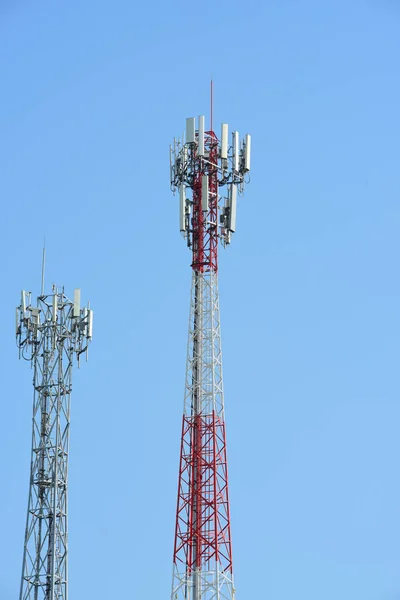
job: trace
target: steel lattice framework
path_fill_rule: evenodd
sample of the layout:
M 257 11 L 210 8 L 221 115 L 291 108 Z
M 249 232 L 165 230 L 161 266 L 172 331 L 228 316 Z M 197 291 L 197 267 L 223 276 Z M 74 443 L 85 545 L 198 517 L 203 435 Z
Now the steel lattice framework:
M 33 368 L 33 383 L 34 387 L 32 443 L 29 495 L 25 535 L 20 600 L 68 600 L 68 473 L 70 405 L 74 356 L 78 358 L 85 351 L 92 336 L 92 311 L 88 308 L 80 309 L 80 291 L 76 289 L 73 302 L 66 297 L 63 289 L 53 288 L 53 294 L 38 296 L 36 307 L 31 306 L 31 293 L 22 291 L 21 304 L 17 309 L 16 322 L 17 342 L 21 357 L 30 362 Z
M 204 132 L 204 117 L 199 116 L 197 129 L 193 118 L 187 119 L 185 139 L 175 140 L 170 152 L 171 187 L 180 191 L 180 228 L 192 252 L 192 283 L 184 407 L 182 428 L 173 567 L 172 600 L 233 600 L 235 595 L 233 571 L 228 486 L 228 469 L 227 462 L 218 286 L 218 242 L 229 244 L 236 225 L 236 191 L 243 192 L 244 179 L 250 168 L 250 135 L 240 145 L 237 132 L 233 133 L 231 146 L 227 142 L 228 126 L 222 125 L 221 142 L 212 130 Z M 219 188 L 227 185 L 226 199 L 219 197 Z M 187 188 L 192 189 L 192 198 L 185 197 Z

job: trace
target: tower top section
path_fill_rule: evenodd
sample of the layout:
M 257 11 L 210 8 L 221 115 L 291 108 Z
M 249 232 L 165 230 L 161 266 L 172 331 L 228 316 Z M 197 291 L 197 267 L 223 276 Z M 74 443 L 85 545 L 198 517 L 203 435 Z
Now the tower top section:
M 21 294 L 21 302 L 16 311 L 16 334 L 20 357 L 30 361 L 34 360 L 40 348 L 45 344 L 47 352 L 54 352 L 56 348 L 63 344 L 67 345 L 69 353 L 76 354 L 79 365 L 79 358 L 84 352 L 88 358 L 88 347 L 92 338 L 93 324 L 93 312 L 89 304 L 81 309 L 81 291 L 78 287 L 74 291 L 74 297 L 72 301 L 64 294 L 64 289 L 53 285 L 52 294 L 41 294 L 36 301 L 36 306 L 32 301 L 32 293 L 22 290 Z
M 249 180 L 251 144 L 251 137 L 248 133 L 241 141 L 237 131 L 233 131 L 230 137 L 228 124 L 222 123 L 220 138 L 211 130 L 205 131 L 205 116 L 199 116 L 197 120 L 193 117 L 187 118 L 185 132 L 181 138 L 175 138 L 170 148 L 170 181 L 172 193 L 179 192 L 180 213 L 179 218 L 180 229 L 193 253 L 193 268 L 200 271 L 217 270 L 217 253 L 218 239 L 225 246 L 231 242 L 231 236 L 236 230 L 236 211 L 237 193 L 243 194 L 245 183 Z M 224 196 L 219 195 L 219 188 L 225 188 Z

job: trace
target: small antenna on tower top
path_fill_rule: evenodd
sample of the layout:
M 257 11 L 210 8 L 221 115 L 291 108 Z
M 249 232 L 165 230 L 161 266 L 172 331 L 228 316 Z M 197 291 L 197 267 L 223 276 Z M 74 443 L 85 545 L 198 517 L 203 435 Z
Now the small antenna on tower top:
M 210 94 L 210 130 L 213 131 L 213 81 L 211 77 Z
M 44 288 L 45 268 L 46 250 L 46 246 L 45 237 L 44 240 L 43 244 L 42 263 L 42 271 L 41 290 L 41 294 L 43 297 L 44 293 Z

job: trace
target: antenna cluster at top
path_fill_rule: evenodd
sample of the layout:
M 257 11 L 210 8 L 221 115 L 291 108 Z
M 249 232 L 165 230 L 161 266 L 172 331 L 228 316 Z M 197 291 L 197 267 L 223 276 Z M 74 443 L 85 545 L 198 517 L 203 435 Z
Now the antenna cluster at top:
M 89 306 L 81 308 L 80 303 L 80 288 L 75 289 L 73 302 L 64 295 L 64 290 L 53 286 L 53 294 L 38 296 L 36 306 L 32 306 L 32 293 L 24 290 L 21 293 L 21 303 L 16 309 L 16 330 L 17 344 L 20 350 L 20 355 L 28 360 L 32 360 L 40 347 L 44 346 L 44 350 L 48 352 L 55 350 L 58 345 L 67 341 L 69 350 L 76 353 L 78 358 L 84 352 L 88 352 L 88 345 L 92 338 L 93 324 L 93 311 Z
M 237 192 L 243 194 L 245 181 L 250 171 L 251 136 L 248 134 L 240 140 L 238 131 L 233 131 L 229 137 L 228 124 L 222 123 L 220 139 L 211 131 L 205 131 L 205 116 L 199 116 L 196 129 L 196 119 L 192 117 L 186 119 L 186 131 L 181 138 L 175 138 L 170 148 L 170 177 L 171 189 L 174 193 L 179 190 L 180 204 L 180 230 L 188 240 L 189 246 L 193 230 L 193 200 L 187 197 L 187 187 L 194 192 L 201 177 L 202 201 L 202 211 L 205 217 L 204 221 L 210 227 L 219 229 L 219 237 L 224 244 L 229 244 L 231 240 L 231 235 L 236 229 L 236 212 Z M 213 221 L 209 222 L 209 201 L 212 194 L 217 194 L 217 205 L 219 214 L 219 224 L 215 221 L 218 217 L 215 210 L 212 216 Z M 211 177 L 215 178 L 217 190 L 211 189 L 209 182 Z M 223 197 L 218 195 L 218 187 L 226 186 L 226 191 Z

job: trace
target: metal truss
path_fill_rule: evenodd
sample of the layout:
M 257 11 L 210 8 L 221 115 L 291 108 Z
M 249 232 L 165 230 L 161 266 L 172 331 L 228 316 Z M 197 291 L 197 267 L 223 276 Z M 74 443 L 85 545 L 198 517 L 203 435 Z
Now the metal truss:
M 172 600 L 233 600 L 234 594 L 228 490 L 228 477 L 224 413 L 222 361 L 217 273 L 213 271 L 202 273 L 193 271 L 185 393 L 182 431 L 177 511 L 175 537 Z
M 232 144 L 229 144 L 228 125 L 222 124 L 220 141 L 212 129 L 205 131 L 205 117 L 200 115 L 196 130 L 196 120 L 193 116 L 186 120 L 186 136 L 176 139 L 170 147 L 170 183 L 172 192 L 179 191 L 179 228 L 192 252 L 192 268 L 193 272 L 185 392 L 181 444 L 174 552 L 173 582 L 171 600 L 234 600 L 235 592 L 233 579 L 224 406 L 218 287 L 218 244 L 230 244 L 236 225 L 237 193 L 242 194 L 249 177 L 251 137 L 248 133 L 240 143 L 238 131 L 232 132 Z M 219 195 L 219 189 L 226 188 L 225 198 Z
M 32 443 L 29 495 L 24 545 L 20 600 L 68 600 L 68 473 L 70 406 L 74 355 L 78 358 L 85 351 L 92 334 L 92 312 L 89 308 L 79 309 L 79 290 L 76 290 L 74 302 L 65 297 L 64 290 L 53 287 L 53 294 L 38 297 L 36 307 L 31 306 L 31 294 L 23 291 L 20 305 L 17 309 L 16 327 L 17 339 L 21 357 L 30 362 L 33 369 L 34 398 L 33 402 Z

